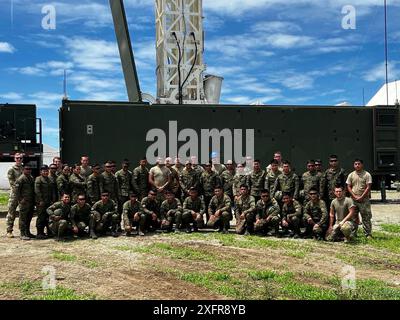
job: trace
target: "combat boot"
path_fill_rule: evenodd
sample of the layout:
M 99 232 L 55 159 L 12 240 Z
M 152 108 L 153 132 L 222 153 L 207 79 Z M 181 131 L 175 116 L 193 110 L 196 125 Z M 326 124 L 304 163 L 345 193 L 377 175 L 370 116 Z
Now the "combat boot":
M 31 233 L 29 229 L 29 228 L 26 230 L 26 234 L 28 237 L 33 239 L 37 237 Z
M 20 239 L 23 240 L 29 240 L 31 239 L 28 235 L 27 237 L 26 231 L 22 231 L 21 229 Z
M 12 231 L 8 231 L 6 235 L 7 238 L 14 238 L 13 232 Z
M 90 229 L 90 237 L 93 239 L 97 239 L 98 237 L 93 229 Z
M 111 234 L 113 237 L 118 237 L 119 233 L 118 232 L 118 225 L 114 223 L 113 222 Z
M 192 229 L 189 223 L 186 228 L 186 233 L 192 233 Z
M 47 237 L 44 233 L 44 228 L 37 228 L 37 234 L 36 238 L 39 240 L 47 239 Z

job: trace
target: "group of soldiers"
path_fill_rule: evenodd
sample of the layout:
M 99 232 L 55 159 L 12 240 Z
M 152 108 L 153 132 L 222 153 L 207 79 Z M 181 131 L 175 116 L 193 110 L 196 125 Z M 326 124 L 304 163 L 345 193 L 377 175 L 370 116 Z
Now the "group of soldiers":
M 192 157 L 183 164 L 176 158 L 158 159 L 156 165 L 149 170 L 147 160 L 143 158 L 132 172 L 128 160 L 122 161 L 121 169 L 117 170 L 116 161 L 107 161 L 103 167 L 98 164 L 90 166 L 88 156 L 82 156 L 80 163 L 72 166 L 63 163 L 59 157 L 54 157 L 52 165 L 41 167 L 39 176 L 33 179 L 29 165 L 22 165 L 23 154 L 15 154 L 15 165 L 7 172 L 11 188 L 7 219 L 7 237 L 12 237 L 17 207 L 19 207 L 19 220 L 20 238 L 24 240 L 54 237 L 61 240 L 70 233 L 75 237 L 88 236 L 95 239 L 99 236 L 109 234 L 117 236 L 124 232 L 127 236 L 135 234 L 141 235 L 158 230 L 169 232 L 173 230 L 191 232 L 207 227 L 227 234 L 234 216 L 236 218 L 236 233 L 247 235 L 252 234 L 301 237 L 320 239 L 350 241 L 355 238 L 361 215 L 365 236 L 370 238 L 372 231 L 371 221 L 370 192 L 373 177 L 363 168 L 363 160 L 354 159 L 354 171 L 347 176 L 335 155 L 330 155 L 328 168 L 323 172 L 320 160 L 308 160 L 306 171 L 300 177 L 292 170 L 290 162 L 283 160 L 280 152 L 276 152 L 266 169 L 262 169 L 260 161 L 256 160 L 235 166 L 229 159 L 224 165 L 212 160 L 201 167 L 197 162 L 197 157 Z M 31 235 L 30 226 L 35 208 L 37 216 L 36 224 L 37 236 Z

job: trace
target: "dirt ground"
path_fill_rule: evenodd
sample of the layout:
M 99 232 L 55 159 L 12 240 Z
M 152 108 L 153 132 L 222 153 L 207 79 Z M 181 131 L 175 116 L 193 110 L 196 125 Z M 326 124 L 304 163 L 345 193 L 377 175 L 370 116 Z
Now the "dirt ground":
M 271 239 L 271 247 L 258 247 L 250 246 L 246 248 L 234 245 L 242 240 L 241 236 L 234 236 L 232 245 L 227 245 L 211 236 L 196 237 L 183 234 L 172 236 L 157 234 L 141 237 L 106 237 L 95 240 L 87 239 L 62 242 L 57 242 L 51 239 L 41 240 L 22 241 L 18 238 L 19 232 L 14 230 L 15 238 L 9 239 L 5 237 L 5 217 L 3 213 L 0 217 L 0 286 L 12 283 L 20 283 L 24 281 L 43 281 L 43 268 L 52 267 L 56 272 L 57 285 L 75 290 L 79 294 L 93 295 L 99 299 L 230 299 L 223 294 L 219 294 L 202 286 L 182 280 L 176 273 L 189 271 L 216 271 L 216 263 L 202 258 L 208 254 L 214 259 L 227 262 L 227 268 L 260 269 L 264 268 L 294 272 L 301 274 L 320 272 L 330 276 L 339 274 L 342 267 L 353 262 L 357 269 L 357 276 L 361 278 L 376 279 L 390 284 L 400 285 L 400 255 L 383 249 L 378 249 L 368 245 L 353 247 L 346 246 L 342 243 L 317 243 L 313 240 Z M 379 230 L 382 223 L 400 224 L 400 204 L 372 204 L 374 231 Z M 166 255 L 155 255 L 140 249 L 155 243 L 166 244 L 203 254 L 201 259 L 179 259 Z M 22 297 L 17 291 L 0 290 L 0 299 L 18 299 Z M 388 194 L 388 199 L 400 199 L 400 193 L 392 192 Z M 32 233 L 35 233 L 35 219 L 32 223 Z M 281 247 L 279 241 L 284 241 L 285 245 Z

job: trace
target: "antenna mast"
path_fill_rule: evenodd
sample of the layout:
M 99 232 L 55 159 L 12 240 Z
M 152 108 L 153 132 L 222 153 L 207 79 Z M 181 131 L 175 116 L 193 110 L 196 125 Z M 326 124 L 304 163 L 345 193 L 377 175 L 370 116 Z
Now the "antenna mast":
M 387 107 L 389 104 L 389 99 L 388 92 L 389 94 L 388 85 L 388 53 L 387 34 L 387 2 L 388 1 L 384 0 L 384 4 L 385 22 L 385 73 L 386 85 L 386 89 Z

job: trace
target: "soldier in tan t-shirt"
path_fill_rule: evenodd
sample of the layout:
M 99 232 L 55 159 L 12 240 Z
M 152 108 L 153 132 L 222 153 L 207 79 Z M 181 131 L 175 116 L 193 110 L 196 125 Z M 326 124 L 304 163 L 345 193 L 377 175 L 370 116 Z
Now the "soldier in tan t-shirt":
M 159 158 L 158 157 L 156 166 L 152 167 L 149 172 L 149 183 L 153 189 L 157 190 L 157 201 L 161 202 L 165 200 L 164 191 L 170 183 L 171 181 L 171 171 L 166 167 L 161 158 Z
M 354 163 L 355 172 L 350 173 L 346 181 L 347 187 L 348 192 L 350 193 L 356 207 L 356 213 L 360 213 L 362 218 L 362 222 L 365 235 L 368 239 L 372 238 L 372 225 L 371 221 L 372 215 L 370 201 L 370 193 L 372 182 L 372 177 L 370 173 L 364 170 L 363 165 L 363 161 L 360 159 L 356 159 Z

